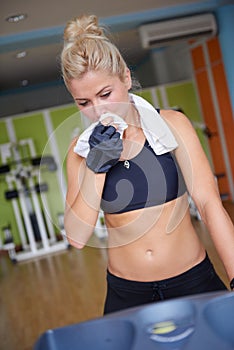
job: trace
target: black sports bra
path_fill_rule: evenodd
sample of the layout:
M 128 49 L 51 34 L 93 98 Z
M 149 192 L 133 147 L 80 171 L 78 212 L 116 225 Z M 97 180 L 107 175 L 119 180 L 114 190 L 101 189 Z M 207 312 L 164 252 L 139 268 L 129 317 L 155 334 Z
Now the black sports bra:
M 160 155 L 156 155 L 146 139 L 144 146 L 138 155 L 129 161 L 129 168 L 124 161 L 120 161 L 107 172 L 104 188 L 102 195 L 101 207 L 104 212 L 109 213 L 122 213 L 146 207 L 156 206 L 175 199 L 186 193 L 186 186 L 182 174 L 175 158 L 170 152 Z

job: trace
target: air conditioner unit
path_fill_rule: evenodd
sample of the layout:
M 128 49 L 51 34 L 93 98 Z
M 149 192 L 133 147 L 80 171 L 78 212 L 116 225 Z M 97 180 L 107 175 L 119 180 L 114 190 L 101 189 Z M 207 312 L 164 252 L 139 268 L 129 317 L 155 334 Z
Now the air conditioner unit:
M 216 20 L 213 14 L 209 13 L 210 14 L 205 14 L 197 15 L 174 19 L 147 24 L 143 25 L 139 27 L 139 32 L 142 45 L 143 48 L 151 48 L 159 46 L 164 46 L 171 43 L 179 41 L 199 38 L 204 37 L 211 37 L 217 35 L 217 27 Z

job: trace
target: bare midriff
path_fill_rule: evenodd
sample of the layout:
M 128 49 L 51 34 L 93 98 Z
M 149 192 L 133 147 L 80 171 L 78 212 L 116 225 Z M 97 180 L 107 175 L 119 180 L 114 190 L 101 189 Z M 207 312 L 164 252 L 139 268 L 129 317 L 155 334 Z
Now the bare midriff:
M 205 256 L 205 251 L 195 231 L 191 221 L 187 197 L 186 193 L 182 197 L 159 206 L 144 208 L 121 214 L 106 214 L 105 219 L 109 234 L 108 243 L 108 270 L 113 274 L 122 278 L 138 281 L 153 281 L 160 280 L 176 276 L 188 270 L 203 260 Z

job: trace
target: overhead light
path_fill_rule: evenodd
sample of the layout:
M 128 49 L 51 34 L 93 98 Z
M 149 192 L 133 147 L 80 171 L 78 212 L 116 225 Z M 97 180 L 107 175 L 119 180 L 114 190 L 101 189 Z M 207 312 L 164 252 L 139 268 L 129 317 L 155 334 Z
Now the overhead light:
M 29 83 L 30 82 L 26 79 L 25 79 L 21 81 L 20 84 L 23 88 L 24 87 L 28 85 Z
M 10 23 L 16 23 L 26 19 L 27 18 L 27 14 L 16 14 L 18 15 L 13 15 L 6 18 L 6 21 Z
M 27 54 L 26 51 L 20 51 L 22 52 L 18 52 L 15 57 L 18 59 L 24 58 Z

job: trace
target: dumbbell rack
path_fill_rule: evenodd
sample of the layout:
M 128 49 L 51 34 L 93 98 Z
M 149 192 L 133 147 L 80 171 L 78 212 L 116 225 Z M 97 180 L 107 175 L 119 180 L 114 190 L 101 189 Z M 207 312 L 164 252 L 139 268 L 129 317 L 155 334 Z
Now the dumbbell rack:
M 68 245 L 65 235 L 61 241 L 57 241 L 53 225 L 50 219 L 51 215 L 48 212 L 47 198 L 45 192 L 47 189 L 45 184 L 35 184 L 39 177 L 39 173 L 43 166 L 46 169 L 45 165 L 50 166 L 55 171 L 57 167 L 52 164 L 53 158 L 48 156 L 46 161 L 42 158 L 36 158 L 36 154 L 32 138 L 17 142 L 17 148 L 28 146 L 30 153 L 30 157 L 31 165 L 27 161 L 24 165 L 24 159 L 21 158 L 18 151 L 14 150 L 14 158 L 15 160 L 13 170 L 9 166 L 2 164 L 6 171 L 5 178 L 8 189 L 6 194 L 11 201 L 22 245 L 22 251 L 18 252 L 14 252 L 13 241 L 9 247 L 9 244 L 3 244 L 3 249 L 7 250 L 12 261 L 21 261 L 48 254 L 49 253 L 67 249 Z M 46 207 L 46 214 L 42 210 L 39 198 L 40 194 L 42 202 Z M 35 226 L 39 237 L 35 238 Z M 10 150 L 13 144 L 8 143 Z

